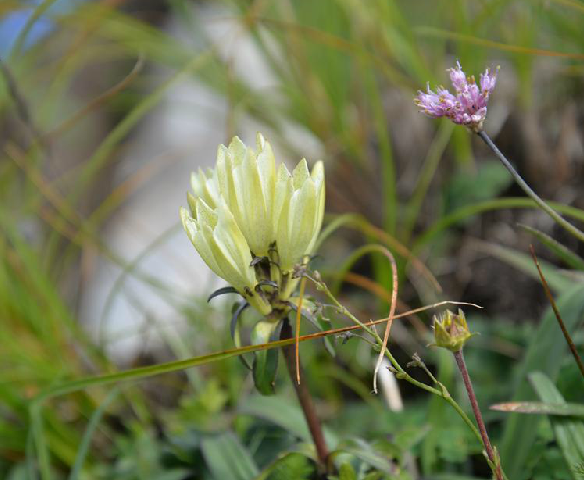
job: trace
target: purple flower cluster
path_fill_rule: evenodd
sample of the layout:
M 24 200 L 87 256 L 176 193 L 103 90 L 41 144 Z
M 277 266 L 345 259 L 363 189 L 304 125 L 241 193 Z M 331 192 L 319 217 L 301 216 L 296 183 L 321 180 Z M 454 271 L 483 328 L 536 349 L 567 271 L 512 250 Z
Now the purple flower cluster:
M 457 61 L 457 67 L 448 70 L 450 74 L 450 78 L 456 92 L 456 96 L 442 87 L 438 87 L 434 93 L 428 85 L 426 93 L 419 91 L 415 101 L 421 112 L 433 118 L 447 117 L 456 124 L 464 125 L 476 132 L 480 131 L 487 112 L 488 99 L 496 84 L 496 77 L 498 69 L 492 74 L 488 68 L 480 77 L 480 90 L 473 75 L 468 78 Z

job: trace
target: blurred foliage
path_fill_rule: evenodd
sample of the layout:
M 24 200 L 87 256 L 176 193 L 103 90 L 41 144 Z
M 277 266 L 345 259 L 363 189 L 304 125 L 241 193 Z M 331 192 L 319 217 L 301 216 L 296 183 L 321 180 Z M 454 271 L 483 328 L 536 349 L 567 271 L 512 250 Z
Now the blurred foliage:
M 471 138 L 463 128 L 420 126 L 410 100 L 417 88 L 446 81 L 445 69 L 458 58 L 468 71 L 480 71 L 486 64 L 505 63 L 504 74 L 518 83 L 500 102 L 522 116 L 550 99 L 560 109 L 582 97 L 584 4 L 579 0 L 517 1 L 413 0 L 226 1 L 202 2 L 175 0 L 145 3 L 157 13 L 149 16 L 134 3 L 121 0 L 78 2 L 8 0 L 0 3 L 2 29 L 18 20 L 20 36 L 2 46 L 0 196 L 0 477 L 12 480 L 30 479 L 256 479 L 275 480 L 316 478 L 313 446 L 283 371 L 276 376 L 276 396 L 258 397 L 246 368 L 235 357 L 206 360 L 204 366 L 186 370 L 178 360 L 158 376 L 114 387 L 98 381 L 39 403 L 30 400 L 40 393 L 84 377 L 120 372 L 109 356 L 108 338 L 96 343 L 78 323 L 79 301 L 89 263 L 99 256 L 122 268 L 103 313 L 104 319 L 127 278 L 139 279 L 188 323 L 178 336 L 166 333 L 161 319 L 152 319 L 164 345 L 164 354 L 124 366 L 126 380 L 138 377 L 132 367 L 223 351 L 233 346 L 228 333 L 229 308 L 205 306 L 204 299 L 177 294 L 169 280 L 142 273 L 139 262 L 179 230 L 164 232 L 133 259 L 121 258 L 101 233 L 105 222 L 164 162 L 134 171 L 125 183 L 102 188 L 128 140 L 171 90 L 184 81 L 202 82 L 227 102 L 229 109 L 225 138 L 237 132 L 240 124 L 253 119 L 293 156 L 302 158 L 304 144 L 292 142 L 291 129 L 310 134 L 322 146 L 327 165 L 330 212 L 356 212 L 406 250 L 394 250 L 400 267 L 400 299 L 416 306 L 445 297 L 418 279 L 409 254 L 425 259 L 432 270 L 454 261 L 459 240 L 483 213 L 532 208 L 524 198 L 501 198 L 511 186 L 499 165 L 474 157 Z M 323 416 L 337 480 L 440 478 L 459 479 L 485 478 L 490 475 L 477 441 L 446 402 L 399 383 L 405 410 L 392 412 L 381 397 L 369 394 L 373 355 L 370 346 L 356 335 L 329 339 L 334 359 L 319 342 L 304 342 L 301 350 L 308 384 Z M 470 329 L 482 333 L 467 346 L 467 362 L 492 436 L 512 480 L 581 478 L 581 422 L 488 411 L 488 404 L 532 398 L 583 403 L 582 379 L 567 350 L 550 310 L 541 319 L 525 318 L 521 323 L 469 314 Z M 584 300 L 579 252 L 566 253 L 532 230 L 531 235 L 550 250 L 552 260 L 563 261 L 574 270 L 567 273 L 550 264 L 546 271 L 580 352 L 584 351 L 581 324 Z M 239 35 L 250 36 L 273 77 L 273 87 L 257 87 L 236 69 L 232 58 L 211 37 L 203 9 L 217 9 L 213 21 L 238 20 Z M 370 294 L 346 287 L 342 297 L 361 318 L 384 316 L 390 275 L 385 260 L 374 256 L 351 271 L 370 275 L 380 302 L 372 307 Z M 469 407 L 450 356 L 426 348 L 418 354 L 467 411 Z M 421 315 L 416 328 L 394 326 L 395 342 L 391 348 L 405 365 L 414 351 L 429 343 L 427 316 Z M 533 277 L 534 270 L 522 252 L 493 245 L 487 253 Z M 322 270 L 331 283 L 341 262 L 322 249 Z M 159 27 L 163 16 L 176 18 L 189 34 L 180 37 Z M 100 93 L 90 99 L 79 94 L 79 85 L 92 80 Z M 553 88 L 542 88 L 541 71 L 549 67 L 554 75 Z M 526 380 L 536 370 L 548 376 L 534 389 Z M 583 220 L 583 211 L 560 205 L 564 214 Z M 331 327 L 347 325 L 338 315 L 330 315 Z M 412 375 L 427 381 L 424 370 L 412 368 Z M 371 239 L 372 230 L 360 226 L 363 239 Z M 247 329 L 258 319 L 246 313 Z M 60 162 L 66 151 L 73 161 Z

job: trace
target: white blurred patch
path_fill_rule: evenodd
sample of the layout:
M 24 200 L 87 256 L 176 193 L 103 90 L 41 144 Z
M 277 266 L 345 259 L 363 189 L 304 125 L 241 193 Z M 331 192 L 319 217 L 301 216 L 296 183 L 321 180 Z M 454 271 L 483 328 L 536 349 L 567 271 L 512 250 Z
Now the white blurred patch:
M 161 295 L 159 289 L 129 274 L 120 281 L 121 268 L 100 256 L 90 273 L 82 299 L 81 317 L 92 333 L 106 337 L 109 352 L 120 362 L 128 362 L 138 351 L 160 342 L 160 328 L 180 328 L 183 318 L 169 297 L 180 303 L 205 295 L 225 284 L 221 279 L 217 279 L 202 261 L 179 225 L 178 207 L 186 204 L 186 192 L 190 187 L 190 172 L 200 167 L 209 167 L 215 164 L 217 146 L 227 141 L 228 107 L 226 101 L 204 85 L 191 79 L 173 87 L 160 104 L 147 118 L 133 137 L 120 161 L 115 180 L 119 184 L 139 171 L 152 169 L 148 180 L 132 193 L 110 221 L 104 235 L 104 240 L 117 255 L 130 263 L 138 258 L 136 270 L 142 274 L 171 287 L 171 294 Z M 196 14 L 223 56 L 231 62 L 234 71 L 256 89 L 273 89 L 278 85 L 251 39 L 240 26 L 232 14 L 213 5 L 207 6 L 195 5 Z M 298 127 L 283 124 L 289 143 L 300 145 L 307 158 L 314 159 L 322 153 L 322 147 L 312 135 Z M 255 145 L 255 137 L 258 127 L 254 122 L 243 119 L 237 133 L 246 144 Z M 191 37 L 184 24 L 172 18 L 166 28 L 172 36 L 188 42 Z M 269 137 L 269 132 L 265 132 L 279 160 L 284 161 L 281 150 Z M 158 243 L 157 238 L 176 225 L 174 233 Z M 167 75 L 160 73 L 160 81 Z
M 391 411 L 398 412 L 403 411 L 403 402 L 397 381 L 394 374 L 389 370 L 390 364 L 388 360 L 384 359 L 379 370 L 378 377 L 381 387 L 382 394 L 386 404 Z

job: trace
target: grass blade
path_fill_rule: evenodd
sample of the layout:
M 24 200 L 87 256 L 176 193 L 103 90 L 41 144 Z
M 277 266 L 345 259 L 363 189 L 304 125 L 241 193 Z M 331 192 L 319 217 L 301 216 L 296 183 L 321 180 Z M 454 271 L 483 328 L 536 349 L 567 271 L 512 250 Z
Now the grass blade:
M 526 225 L 518 224 L 518 226 L 527 232 L 533 235 L 559 258 L 569 266 L 574 269 L 584 271 L 584 260 L 566 247 L 548 235 L 536 229 Z
M 490 407 L 492 410 L 510 412 L 516 412 L 528 414 L 541 414 L 557 416 L 575 416 L 584 418 L 584 405 L 579 404 L 557 403 L 551 403 L 527 401 L 528 402 L 512 402 L 496 404 Z
M 553 417 L 549 417 L 558 443 L 574 479 L 579 480 L 582 478 L 576 469 L 580 465 L 584 464 L 584 425 L 580 419 Z M 564 399 L 550 379 L 545 375 L 539 372 L 534 372 L 529 377 L 530 382 L 540 399 L 545 402 L 552 402 L 558 404 L 565 404 Z
M 532 389 L 527 381 L 527 377 L 531 372 L 540 371 L 552 379 L 556 377 L 559 371 L 562 357 L 565 353 L 565 343 L 562 333 L 557 327 L 557 323 L 553 310 L 548 308 L 540 325 L 535 333 L 524 358 L 517 370 L 515 379 L 516 385 L 513 401 L 527 401 L 535 398 Z M 535 416 L 529 416 L 517 414 L 511 414 L 506 421 L 502 440 L 500 444 L 500 452 L 502 463 L 509 478 L 519 480 L 525 478 L 526 472 L 525 465 L 535 439 L 537 428 L 541 419 Z M 581 319 L 584 312 L 584 285 L 577 285 L 559 297 L 557 304 L 566 324 L 566 328 L 574 328 Z
M 119 392 L 119 388 L 114 388 L 107 396 L 100 406 L 96 409 L 87 426 L 84 434 L 70 475 L 68 480 L 77 480 L 81 472 L 85 459 L 90 447 L 92 438 L 94 433 L 102 418 L 104 413 L 108 407 L 116 398 Z

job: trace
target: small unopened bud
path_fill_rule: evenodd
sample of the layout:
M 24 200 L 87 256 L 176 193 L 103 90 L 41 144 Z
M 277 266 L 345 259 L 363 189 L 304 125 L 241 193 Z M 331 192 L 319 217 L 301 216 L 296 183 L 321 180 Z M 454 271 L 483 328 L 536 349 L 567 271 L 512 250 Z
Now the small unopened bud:
M 468 329 L 467 323 L 463 311 L 459 309 L 458 314 L 455 314 L 449 310 L 447 310 L 438 316 L 433 317 L 434 340 L 435 340 L 434 346 L 445 348 L 454 352 L 460 351 L 468 339 L 474 335 Z

